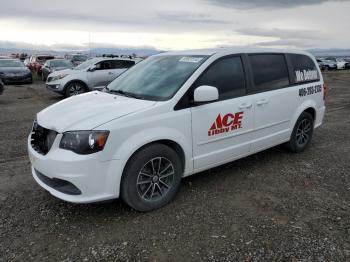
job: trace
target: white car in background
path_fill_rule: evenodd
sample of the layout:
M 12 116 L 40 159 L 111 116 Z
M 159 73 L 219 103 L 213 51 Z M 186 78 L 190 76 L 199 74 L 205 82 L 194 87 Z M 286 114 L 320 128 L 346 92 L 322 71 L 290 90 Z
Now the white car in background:
M 344 59 L 340 58 L 332 57 L 327 57 L 326 60 L 329 61 L 330 61 L 336 64 L 338 70 L 346 69 L 345 68 L 347 62 Z
M 136 64 L 140 60 L 125 58 L 92 58 L 72 69 L 68 69 L 55 72 L 52 73 L 47 77 L 46 86 L 49 90 L 62 94 L 67 97 L 80 94 L 92 90 L 101 90 L 126 70 Z

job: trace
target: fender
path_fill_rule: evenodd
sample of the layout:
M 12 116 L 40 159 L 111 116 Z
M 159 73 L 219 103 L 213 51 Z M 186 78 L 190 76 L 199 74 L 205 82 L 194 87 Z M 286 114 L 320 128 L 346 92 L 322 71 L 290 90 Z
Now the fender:
M 309 108 L 313 108 L 315 111 L 315 120 L 316 122 L 317 112 L 317 107 L 316 103 L 312 100 L 306 100 L 301 104 L 293 115 L 290 122 L 290 134 L 292 133 L 297 120 L 298 119 L 302 112 Z
M 183 177 L 191 175 L 193 172 L 192 144 L 190 140 L 184 136 L 179 132 L 175 130 L 170 128 L 163 127 L 161 128 L 154 128 L 143 130 L 137 133 L 130 137 L 119 146 L 118 150 L 114 153 L 113 159 L 119 160 L 119 168 L 118 166 L 120 176 L 117 177 L 116 186 L 117 184 L 116 192 L 119 197 L 120 185 L 122 175 L 127 162 L 134 153 L 141 148 L 146 145 L 160 140 L 169 140 L 174 142 L 178 144 L 182 149 L 184 153 L 184 158 L 185 162 L 184 173 Z
M 83 84 L 87 89 L 87 90 L 91 90 L 90 89 L 86 82 L 80 79 L 72 79 L 70 80 L 65 84 L 63 90 L 61 91 L 65 92 L 66 89 L 69 84 L 73 82 L 78 82 Z

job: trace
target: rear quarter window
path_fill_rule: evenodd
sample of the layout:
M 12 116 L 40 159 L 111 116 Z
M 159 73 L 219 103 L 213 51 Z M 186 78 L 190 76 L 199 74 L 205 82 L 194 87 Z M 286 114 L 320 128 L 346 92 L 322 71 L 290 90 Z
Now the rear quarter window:
M 252 54 L 254 55 L 249 55 L 249 59 L 252 69 L 254 85 L 252 88 L 251 92 L 255 93 L 260 92 L 278 89 L 286 87 L 290 84 L 289 77 L 288 69 L 286 61 L 284 54 Z
M 317 66 L 314 62 L 309 56 L 298 54 L 288 54 L 292 69 L 292 83 L 295 84 L 311 82 L 319 81 L 320 79 L 319 70 L 318 72 Z

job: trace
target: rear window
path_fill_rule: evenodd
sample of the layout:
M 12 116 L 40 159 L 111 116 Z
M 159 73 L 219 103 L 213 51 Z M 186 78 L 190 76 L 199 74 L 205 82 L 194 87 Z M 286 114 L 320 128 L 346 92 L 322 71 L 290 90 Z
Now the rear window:
M 292 82 L 295 83 L 305 83 L 309 82 L 318 81 L 320 80 L 319 71 L 318 73 L 317 67 L 313 60 L 309 57 L 305 55 L 295 54 L 289 54 L 288 56 L 292 66 L 293 75 Z
M 282 88 L 286 87 L 290 84 L 289 81 L 289 76 L 288 69 L 285 58 L 283 54 L 255 54 L 253 55 L 249 55 L 249 58 L 253 73 L 254 85 L 252 92 L 260 92 Z

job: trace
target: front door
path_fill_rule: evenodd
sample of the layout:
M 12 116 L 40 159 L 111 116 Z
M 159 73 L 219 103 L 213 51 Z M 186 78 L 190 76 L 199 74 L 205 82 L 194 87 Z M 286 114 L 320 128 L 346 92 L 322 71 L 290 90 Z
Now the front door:
M 105 60 L 107 61 L 102 61 L 96 64 L 96 67 L 94 71 L 90 72 L 88 72 L 88 76 L 90 87 L 93 89 L 101 89 L 103 88 L 116 78 L 114 70 L 112 67 L 112 65 L 111 61 Z
M 193 89 L 199 86 L 206 85 L 213 86 L 219 89 L 219 101 L 197 106 L 191 107 L 192 117 L 192 125 L 194 168 L 196 171 L 203 169 L 233 160 L 245 155 L 249 154 L 251 142 L 253 126 L 253 96 L 246 96 L 246 82 L 241 57 L 239 56 L 232 56 L 222 58 L 213 63 L 199 78 L 194 85 Z

